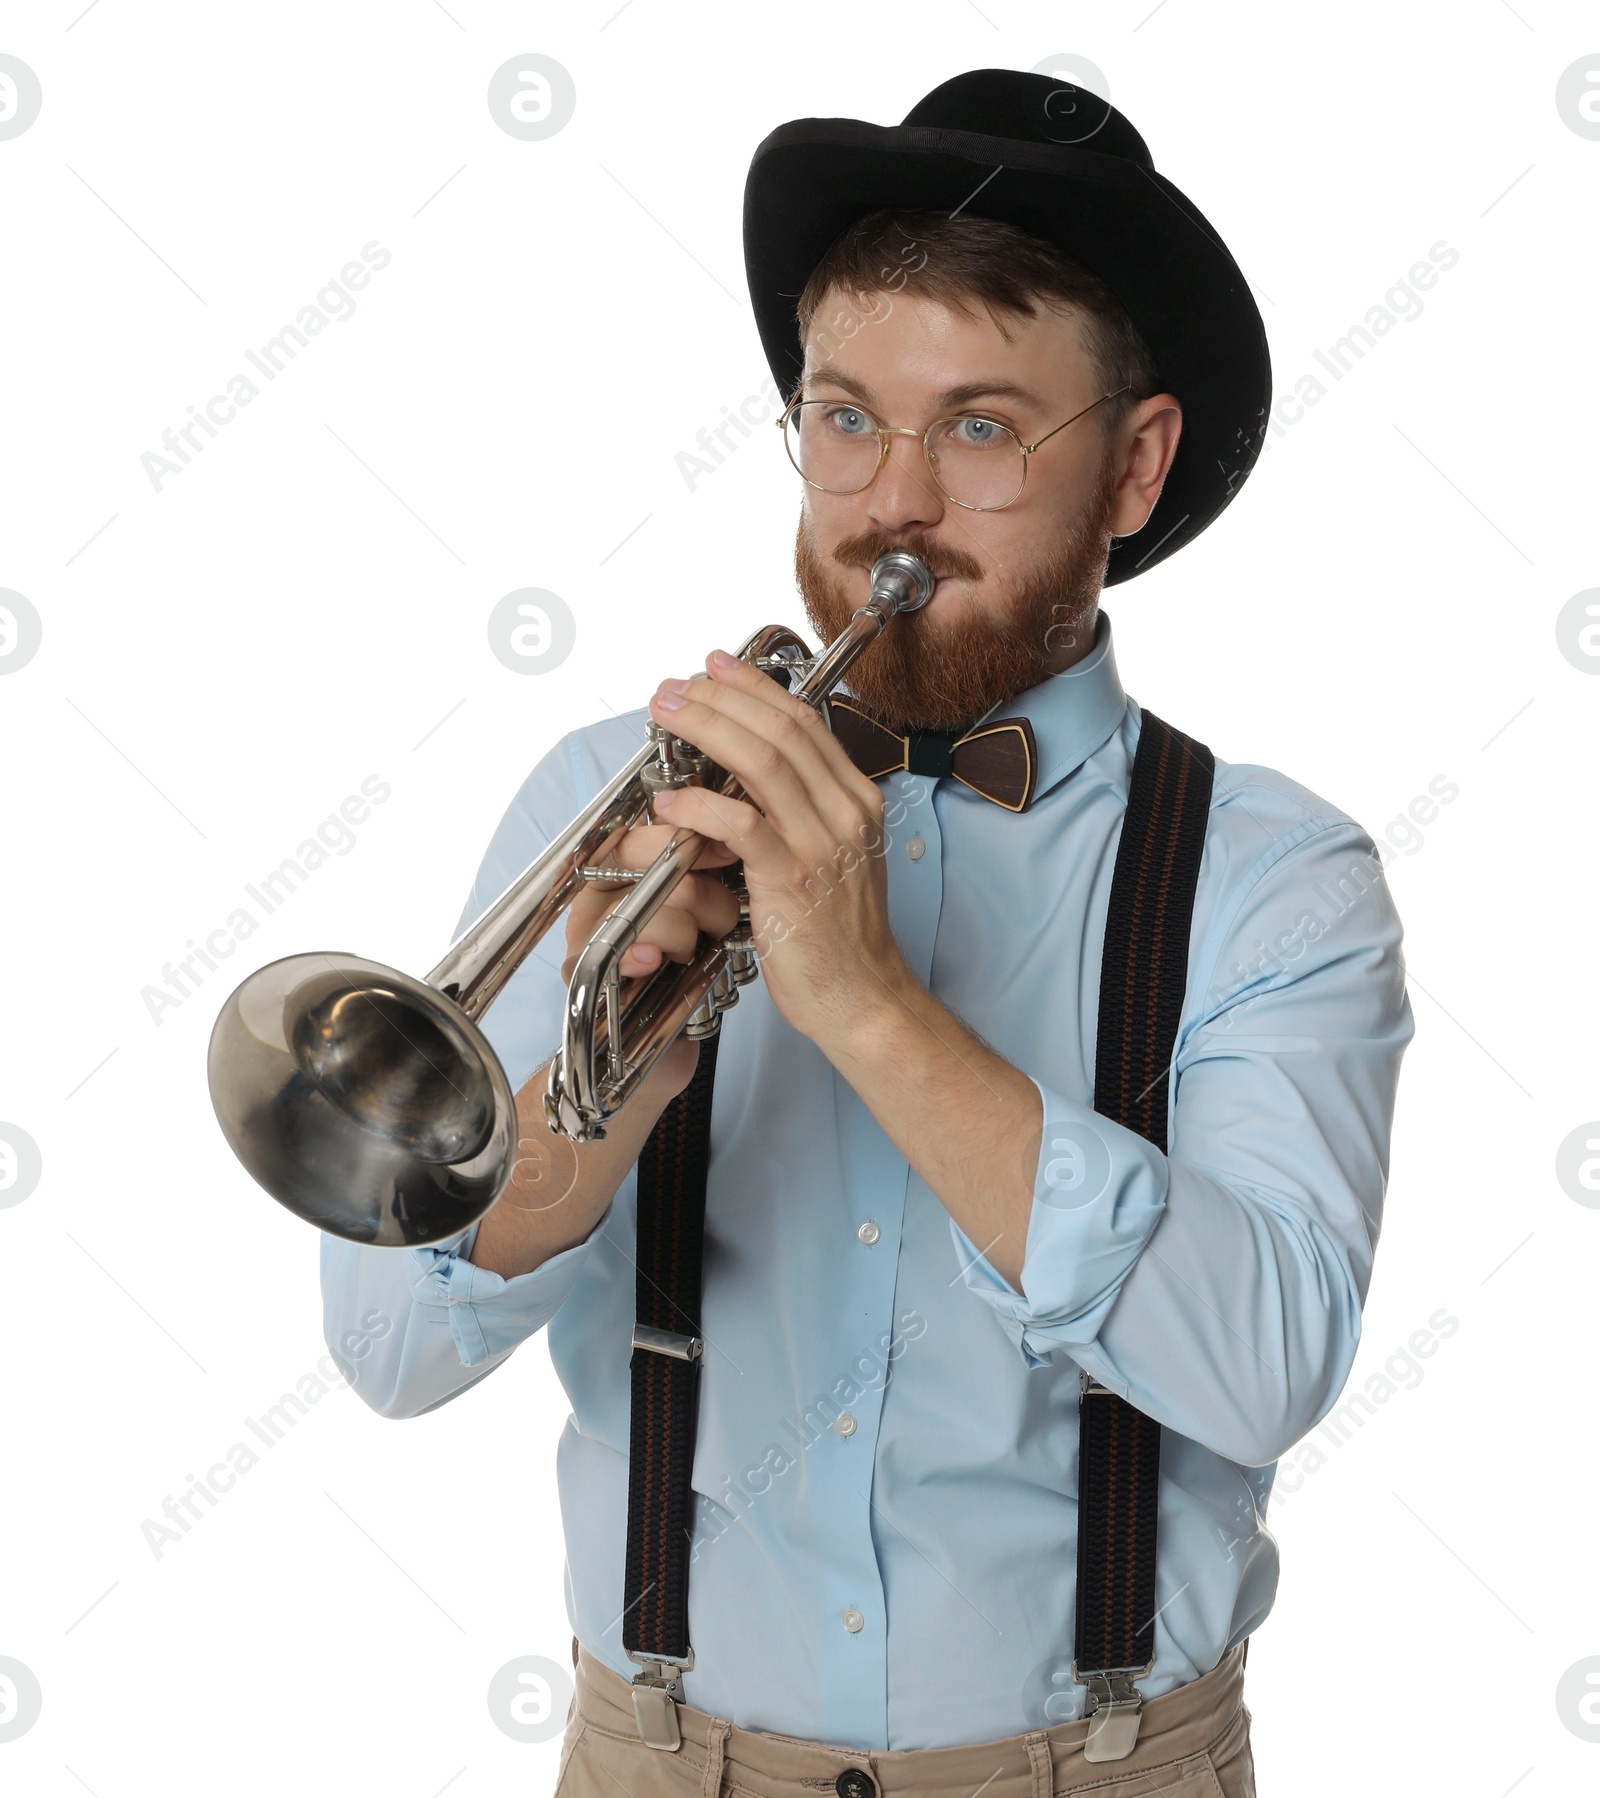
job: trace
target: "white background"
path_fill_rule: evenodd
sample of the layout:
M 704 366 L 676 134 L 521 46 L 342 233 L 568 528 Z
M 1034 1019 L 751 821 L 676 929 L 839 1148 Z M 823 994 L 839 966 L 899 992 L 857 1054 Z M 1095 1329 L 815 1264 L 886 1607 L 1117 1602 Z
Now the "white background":
M 366 1791 L 460 1798 L 550 1790 L 559 1746 L 512 1742 L 488 1714 L 487 1683 L 514 1656 L 568 1654 L 552 1452 L 567 1410 L 540 1338 L 461 1402 L 397 1427 L 334 1391 L 158 1560 L 140 1528 L 323 1355 L 314 1235 L 249 1184 L 212 1121 L 203 1062 L 214 1013 L 248 967 L 300 949 L 345 947 L 422 973 L 448 943 L 486 841 L 526 771 L 566 729 L 625 708 L 769 618 L 804 624 L 789 572 L 796 484 L 766 429 L 691 491 L 673 459 L 767 379 L 743 290 L 739 206 L 751 150 L 785 119 L 835 114 L 888 123 L 960 69 L 1089 56 L 1168 174 L 1209 216 L 1258 290 L 1281 401 L 1315 371 L 1327 396 L 1278 429 L 1241 498 L 1195 545 L 1107 598 L 1129 692 L 1234 760 L 1278 767 L 1383 833 L 1439 775 L 1461 790 L 1391 866 L 1418 1026 L 1402 1075 L 1387 1215 L 1355 1385 L 1443 1306 L 1460 1330 L 1272 1516 L 1285 1559 L 1281 1596 L 1248 1668 L 1262 1793 L 1428 1790 L 1494 1798 L 1592 1791 L 1600 1760 L 1557 1716 L 1557 1680 L 1600 1646 L 1594 1555 L 1592 1286 L 1599 1217 L 1558 1184 L 1557 1146 L 1600 1112 L 1594 1053 L 1594 679 L 1558 653 L 1557 612 L 1597 579 L 1592 538 L 1596 143 L 1557 116 L 1558 76 L 1600 43 L 1591 9 L 1522 0 L 1356 10 L 1172 0 L 1058 8 L 1001 0 L 781 10 L 643 0 L 550 9 L 472 0 L 269 6 L 13 0 L 0 39 L 43 84 L 38 122 L 0 147 L 2 586 L 25 593 L 44 621 L 38 657 L 0 684 L 6 959 L 0 1114 L 41 1146 L 38 1190 L 0 1215 L 6 1410 L 0 1646 L 42 1682 L 42 1719 L 0 1750 L 0 1777 L 19 1794 Z M 154 1024 L 140 993 L 374 773 L 393 795 L 206 986 Z M 157 493 L 140 464 L 373 239 L 393 260 L 291 366 Z M 488 652 L 490 607 L 525 585 L 560 593 L 577 617 L 577 648 L 556 673 L 519 677 Z M 578 88 L 572 123 L 538 143 L 499 130 L 485 100 L 492 71 L 528 50 L 559 59 Z M 1460 253 L 1424 301 L 1337 383 L 1314 361 L 1441 240 Z

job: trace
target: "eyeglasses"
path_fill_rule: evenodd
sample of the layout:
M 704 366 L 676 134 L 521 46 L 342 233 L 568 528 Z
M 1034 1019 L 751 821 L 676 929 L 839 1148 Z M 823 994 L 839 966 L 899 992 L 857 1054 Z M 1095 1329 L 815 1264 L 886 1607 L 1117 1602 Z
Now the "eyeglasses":
M 1032 444 L 1024 444 L 1009 427 L 979 414 L 962 414 L 937 420 L 920 433 L 908 427 L 886 427 L 862 406 L 835 400 L 792 400 L 779 420 L 790 460 L 803 479 L 814 488 L 838 495 L 854 494 L 867 489 L 887 459 L 892 435 L 920 437 L 932 479 L 945 498 L 967 510 L 990 511 L 1008 507 L 1023 493 L 1029 458 L 1052 437 L 1102 403 L 1130 390 L 1130 382 L 1101 397 Z

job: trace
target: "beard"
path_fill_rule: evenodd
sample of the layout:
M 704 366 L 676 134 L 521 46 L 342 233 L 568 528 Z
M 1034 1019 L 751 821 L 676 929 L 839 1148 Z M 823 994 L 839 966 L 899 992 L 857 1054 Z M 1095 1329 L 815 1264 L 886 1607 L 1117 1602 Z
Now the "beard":
M 917 729 L 968 729 L 1001 704 L 1045 679 L 1059 657 L 1090 634 L 1111 546 L 1109 520 L 1116 487 L 1116 467 L 1107 456 L 1085 509 L 1020 577 L 1003 618 L 995 620 L 969 608 L 934 622 L 925 611 L 894 621 L 854 663 L 844 684 L 853 699 L 882 725 L 902 735 Z M 802 513 L 795 549 L 795 571 L 807 616 L 824 646 L 844 630 L 858 603 L 848 596 L 840 568 L 869 568 L 880 555 L 899 549 L 919 556 L 937 578 L 983 579 L 984 567 L 966 550 L 913 533 L 865 532 L 842 539 L 827 558 L 817 550 Z

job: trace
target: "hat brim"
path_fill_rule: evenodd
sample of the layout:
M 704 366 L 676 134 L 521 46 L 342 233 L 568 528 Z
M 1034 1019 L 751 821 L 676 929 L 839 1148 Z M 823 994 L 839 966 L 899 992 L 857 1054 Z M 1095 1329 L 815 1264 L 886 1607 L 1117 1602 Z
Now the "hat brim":
M 1113 545 L 1106 578 L 1108 587 L 1153 567 L 1190 541 L 1225 509 L 1259 455 L 1271 394 L 1270 360 L 1263 323 L 1242 272 L 1203 215 L 1170 181 L 1129 159 L 1076 145 L 1037 144 L 949 129 L 815 119 L 784 124 L 755 153 L 746 187 L 743 222 L 747 277 L 762 345 L 781 392 L 793 393 L 804 366 L 795 306 L 810 274 L 830 246 L 859 218 L 885 207 L 964 211 L 1011 223 L 1054 244 L 1092 270 L 1115 291 L 1152 351 L 1163 390 L 1175 394 L 1184 409 L 1180 444 L 1161 496 L 1141 531 Z

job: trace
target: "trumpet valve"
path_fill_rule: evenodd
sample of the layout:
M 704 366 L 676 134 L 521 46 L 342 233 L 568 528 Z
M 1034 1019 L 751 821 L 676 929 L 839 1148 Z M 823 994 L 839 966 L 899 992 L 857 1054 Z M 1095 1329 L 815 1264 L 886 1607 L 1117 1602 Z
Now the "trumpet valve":
M 736 870 L 722 870 L 726 882 L 739 897 L 740 909 L 738 922 L 723 939 L 723 946 L 727 953 L 726 972 L 735 987 L 747 985 L 759 976 L 759 957 L 755 946 L 750 918 L 748 894 L 744 887 L 742 866 Z
M 717 1012 L 724 1011 L 736 1003 L 739 997 L 737 980 L 734 973 L 730 956 L 709 991 L 709 995 Z
M 747 985 L 759 977 L 759 959 L 753 943 L 729 944 L 729 971 L 736 986 Z
M 708 989 L 689 1016 L 683 1034 L 693 1040 L 701 1040 L 716 1034 L 720 1027 L 720 1007 L 716 1002 L 716 985 Z
M 647 723 L 648 740 L 656 752 L 656 759 L 641 769 L 638 775 L 639 784 L 647 794 L 683 786 L 707 784 L 715 766 L 704 753 L 650 719 Z

